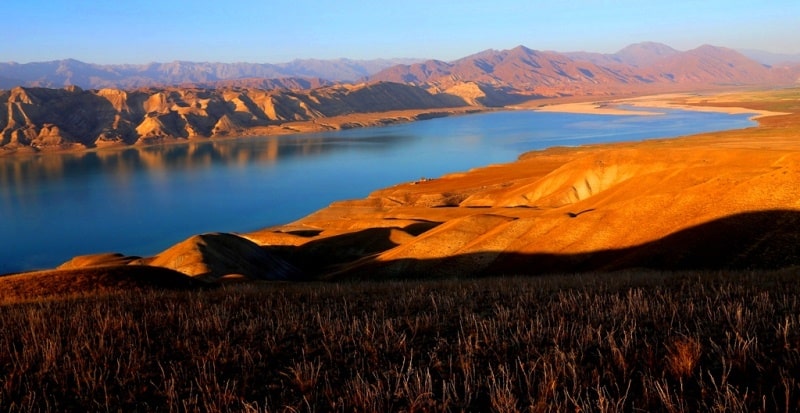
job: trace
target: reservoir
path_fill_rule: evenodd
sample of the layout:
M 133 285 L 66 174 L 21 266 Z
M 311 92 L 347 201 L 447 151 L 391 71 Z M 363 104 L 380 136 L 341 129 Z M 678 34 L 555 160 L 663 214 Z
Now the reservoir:
M 486 165 L 513 161 L 523 152 L 555 146 L 567 146 L 681 136 L 704 132 L 741 128 L 756 125 L 744 115 L 659 109 L 660 115 L 597 115 L 517 111 L 503 111 L 451 117 L 381 127 L 299 135 L 256 137 L 75 153 L 0 158 L 0 274 L 55 266 L 76 255 L 115 251 L 128 255 L 152 255 L 192 235 L 207 232 L 245 232 L 294 221 L 339 199 L 363 198 L 376 189 L 425 177 L 430 178 Z

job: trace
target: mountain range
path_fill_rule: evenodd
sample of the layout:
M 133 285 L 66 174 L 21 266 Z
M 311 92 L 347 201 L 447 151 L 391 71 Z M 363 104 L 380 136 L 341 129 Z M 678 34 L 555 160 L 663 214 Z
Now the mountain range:
M 67 86 L 78 86 L 85 89 L 114 88 L 126 89 L 188 85 L 212 88 L 219 87 L 280 88 L 296 90 L 328 86 L 338 82 L 391 81 L 403 83 L 430 84 L 442 90 L 464 81 L 521 91 L 541 91 L 543 95 L 577 92 L 572 86 L 580 85 L 580 90 L 602 91 L 639 85 L 656 84 L 703 83 L 720 84 L 783 83 L 795 81 L 800 71 L 800 55 L 784 55 L 752 50 L 740 52 L 730 49 L 706 45 L 689 51 L 679 51 L 661 43 L 644 42 L 630 45 L 613 54 L 574 52 L 539 51 L 520 46 L 510 50 L 487 50 L 451 62 L 418 59 L 332 60 L 306 59 L 279 64 L 186 62 L 110 65 L 91 64 L 72 59 L 32 63 L 0 63 L 0 88 L 9 89 L 17 86 L 57 88 Z
M 682 52 L 660 43 L 639 43 L 627 47 L 614 54 L 588 53 L 584 52 L 566 53 L 534 50 L 521 46 L 508 50 L 488 50 L 451 62 L 433 60 L 391 67 L 369 77 L 370 81 L 388 81 L 424 85 L 439 91 L 447 91 L 467 81 L 524 96 L 549 97 L 572 95 L 611 95 L 623 93 L 738 85 L 781 85 L 797 83 L 800 72 L 800 64 L 777 66 L 765 65 L 748 58 L 735 50 L 707 45 Z
M 6 115 L 0 118 L 0 147 L 4 153 L 37 150 L 77 149 L 111 145 L 141 144 L 219 136 L 297 132 L 292 122 L 311 122 L 314 130 L 320 130 L 322 118 L 402 110 L 426 110 L 469 106 L 501 107 L 541 98 L 575 96 L 607 97 L 740 86 L 778 86 L 797 85 L 800 78 L 800 64 L 765 65 L 731 49 L 707 45 L 681 52 L 663 44 L 648 42 L 629 46 L 613 54 L 540 51 L 521 46 L 506 50 L 488 50 L 450 62 L 435 60 L 400 63 L 394 61 L 308 60 L 279 65 L 174 62 L 167 64 L 100 66 L 69 60 L 44 63 L 0 64 L 0 82 L 6 85 L 26 84 L 0 92 L 0 105 L 6 109 Z M 345 120 L 325 127 L 336 128 L 372 124 L 368 122 Z M 359 77 L 355 82 L 345 84 L 344 80 Z M 58 85 L 61 89 L 41 87 Z M 299 130 L 309 131 L 307 124 Z
M 78 86 L 82 88 L 121 88 L 125 89 L 156 86 L 176 86 L 184 84 L 195 84 L 213 86 L 215 82 L 229 82 L 237 80 L 253 83 L 253 79 L 302 79 L 309 84 L 300 83 L 276 86 L 292 88 L 309 88 L 340 81 L 345 82 L 354 81 L 394 65 L 415 62 L 420 59 L 386 59 L 364 60 L 339 59 L 333 60 L 303 59 L 281 64 L 188 62 L 178 61 L 167 63 L 104 65 L 87 63 L 72 59 L 54 61 L 27 63 L 0 63 L 0 88 L 9 89 L 17 86 L 38 87 L 51 87 Z

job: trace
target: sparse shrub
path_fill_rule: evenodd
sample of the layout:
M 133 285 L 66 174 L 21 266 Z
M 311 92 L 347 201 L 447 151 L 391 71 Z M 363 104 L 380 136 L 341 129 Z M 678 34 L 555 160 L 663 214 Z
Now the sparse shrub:
M 667 347 L 667 367 L 674 377 L 678 379 L 689 377 L 693 374 L 701 355 L 701 345 L 695 338 L 689 337 L 680 337 L 668 340 Z
M 5 303 L 0 308 L 0 412 L 69 411 L 428 412 L 562 412 L 796 411 L 800 406 L 800 286 L 794 272 L 734 274 L 722 273 L 690 274 L 634 273 L 526 278 L 368 283 L 242 284 L 211 291 L 189 292 L 142 291 L 91 297 L 66 297 L 35 302 Z

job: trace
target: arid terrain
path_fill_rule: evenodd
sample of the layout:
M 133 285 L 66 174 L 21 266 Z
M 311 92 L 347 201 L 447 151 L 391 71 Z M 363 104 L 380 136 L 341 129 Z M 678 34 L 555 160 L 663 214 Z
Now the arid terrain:
M 703 105 L 734 112 L 734 107 L 781 112 L 760 118 L 757 128 L 674 139 L 574 148 L 557 148 L 525 154 L 515 163 L 491 166 L 429 180 L 401 184 L 374 192 L 366 199 L 340 202 L 290 225 L 243 235 L 269 248 L 315 277 L 335 278 L 344 277 L 375 278 L 554 273 L 641 268 L 668 270 L 709 269 L 772 269 L 800 265 L 798 222 L 800 206 L 800 146 L 797 123 L 800 102 L 797 89 L 779 92 L 730 94 L 707 97 L 673 96 L 667 97 L 685 105 Z M 631 103 L 650 106 L 666 103 L 640 99 Z
M 223 89 L 179 88 L 127 90 L 113 89 L 85 90 L 75 87 L 57 89 L 17 87 L 8 91 L 0 91 L 0 102 L 7 108 L 7 116 L 0 118 L 0 156 L 43 152 L 182 142 L 200 139 L 252 135 L 268 135 L 331 130 L 415 120 L 472 110 L 458 97 L 447 95 L 434 95 L 416 86 L 382 82 L 370 84 L 332 86 L 300 91 L 227 88 Z
M 682 105 L 708 110 L 758 112 L 758 127 L 671 139 L 546 150 L 523 154 L 518 161 L 383 188 L 365 199 L 340 201 L 296 222 L 244 234 L 199 234 L 147 258 L 108 253 L 76 257 L 54 270 L 0 276 L 0 409 L 7 411 L 388 411 L 656 411 L 786 412 L 800 409 L 800 290 L 797 282 L 800 254 L 800 89 L 784 89 L 708 95 L 676 95 L 642 98 L 624 102 L 657 111 L 663 106 Z M 568 103 L 557 110 L 608 110 L 612 102 Z
M 339 201 L 296 222 L 243 234 L 200 234 L 151 257 L 127 257 L 122 254 L 79 257 L 61 266 L 69 270 L 107 265 L 147 265 L 170 269 L 207 282 L 230 279 L 283 280 L 396 279 L 548 274 L 645 268 L 656 270 L 769 270 L 796 267 L 800 262 L 798 225 L 800 221 L 800 155 L 799 126 L 800 98 L 797 88 L 763 92 L 740 92 L 711 95 L 673 95 L 625 100 L 625 104 L 651 107 L 650 111 L 670 105 L 734 112 L 748 111 L 759 114 L 759 127 L 680 138 L 569 148 L 556 148 L 523 154 L 517 162 L 490 166 L 436 178 L 403 183 L 374 192 L 365 199 Z M 568 104 L 559 110 L 586 110 L 586 104 Z

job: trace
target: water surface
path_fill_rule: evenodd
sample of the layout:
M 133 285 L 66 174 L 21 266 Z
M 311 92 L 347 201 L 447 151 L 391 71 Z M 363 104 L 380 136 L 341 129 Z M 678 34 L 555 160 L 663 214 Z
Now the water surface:
M 111 251 L 134 255 L 151 255 L 194 234 L 213 231 L 246 232 L 295 220 L 340 199 L 361 198 L 380 187 L 496 163 L 512 161 L 526 151 L 554 146 L 649 139 L 744 127 L 755 124 L 743 115 L 666 110 L 660 116 L 620 116 L 511 111 L 451 117 L 390 126 L 314 134 L 248 138 L 82 153 L 0 158 L 0 273 L 53 267 L 76 255 Z

